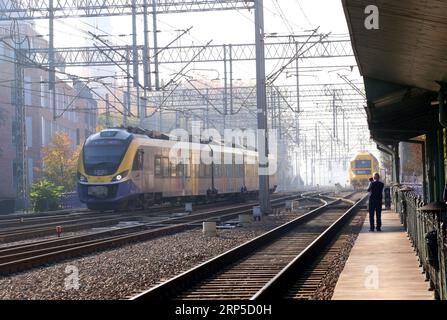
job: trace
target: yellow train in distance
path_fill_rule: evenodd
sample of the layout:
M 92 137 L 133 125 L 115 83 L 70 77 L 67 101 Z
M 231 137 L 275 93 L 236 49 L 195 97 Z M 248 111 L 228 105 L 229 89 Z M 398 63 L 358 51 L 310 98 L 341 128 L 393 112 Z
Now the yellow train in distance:
M 369 184 L 369 180 L 375 172 L 379 172 L 379 163 L 375 156 L 368 152 L 363 151 L 358 153 L 351 159 L 350 164 L 349 170 L 350 180 L 350 184 L 357 190 L 362 189 L 366 189 Z

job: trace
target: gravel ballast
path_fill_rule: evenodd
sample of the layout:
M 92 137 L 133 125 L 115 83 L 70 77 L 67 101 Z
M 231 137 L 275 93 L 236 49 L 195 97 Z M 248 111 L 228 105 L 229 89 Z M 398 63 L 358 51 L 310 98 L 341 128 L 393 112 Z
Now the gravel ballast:
M 247 227 L 228 230 L 218 230 L 218 237 L 204 237 L 201 230 L 194 230 L 160 238 L 115 249 L 49 266 L 36 269 L 10 276 L 0 278 L 0 299 L 66 299 L 70 300 L 85 299 L 124 299 L 149 288 L 232 248 L 256 237 L 300 215 L 294 213 L 267 217 L 261 222 L 252 222 Z
M 341 239 L 337 240 L 341 246 L 338 253 L 333 258 L 332 263 L 328 271 L 328 272 L 322 280 L 320 286 L 311 299 L 314 300 L 331 300 L 333 295 L 339 278 L 345 266 L 354 245 L 357 239 L 367 215 L 366 211 L 364 210 L 353 219 L 349 225 L 344 228 L 340 235 Z

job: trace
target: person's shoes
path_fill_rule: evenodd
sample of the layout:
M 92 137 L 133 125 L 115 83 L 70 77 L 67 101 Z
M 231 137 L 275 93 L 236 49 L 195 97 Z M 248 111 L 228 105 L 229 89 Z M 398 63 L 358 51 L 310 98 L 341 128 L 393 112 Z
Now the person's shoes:
M 377 231 L 380 232 L 382 231 L 381 228 L 377 228 Z
M 372 232 L 376 231 L 372 228 L 368 231 Z

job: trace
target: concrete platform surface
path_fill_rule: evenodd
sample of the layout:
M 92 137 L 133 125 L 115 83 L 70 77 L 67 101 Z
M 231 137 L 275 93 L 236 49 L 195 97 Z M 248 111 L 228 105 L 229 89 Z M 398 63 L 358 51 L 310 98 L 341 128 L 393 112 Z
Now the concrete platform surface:
M 392 211 L 384 211 L 382 214 L 383 232 L 369 232 L 369 217 L 366 218 L 361 232 L 358 237 L 336 286 L 332 300 L 434 300 L 434 294 L 429 289 L 429 283 L 425 281 L 425 277 L 419 265 L 418 259 L 397 214 Z

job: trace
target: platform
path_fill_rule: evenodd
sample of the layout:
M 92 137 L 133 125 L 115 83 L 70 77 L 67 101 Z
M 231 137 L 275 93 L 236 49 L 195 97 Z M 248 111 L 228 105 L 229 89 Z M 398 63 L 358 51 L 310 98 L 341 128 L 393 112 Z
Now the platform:
M 392 211 L 384 211 L 382 214 L 383 232 L 369 232 L 369 217 L 365 220 L 361 233 L 356 241 L 335 289 L 332 300 L 434 300 L 434 294 L 429 289 L 429 283 L 425 281 L 425 277 L 419 265 L 418 259 L 397 214 Z

